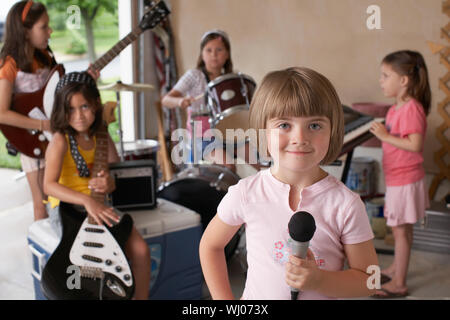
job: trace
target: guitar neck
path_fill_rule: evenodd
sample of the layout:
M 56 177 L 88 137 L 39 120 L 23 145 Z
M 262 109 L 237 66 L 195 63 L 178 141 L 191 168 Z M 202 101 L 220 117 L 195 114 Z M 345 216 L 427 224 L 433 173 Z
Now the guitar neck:
M 126 48 L 129 44 L 136 40 L 143 31 L 138 25 L 126 36 L 123 38 L 109 50 L 93 63 L 93 68 L 99 71 L 103 68 Z
M 108 163 L 108 143 L 106 127 L 102 126 L 99 130 L 96 135 L 96 147 L 94 157 L 94 163 L 92 171 L 92 177 L 97 177 L 98 173 L 103 170 L 106 174 L 109 170 Z M 105 199 L 105 194 L 103 193 L 96 192 L 92 190 L 90 196 L 100 203 L 104 203 Z M 96 224 L 95 220 L 88 215 L 88 221 L 92 224 Z
M 101 57 L 93 63 L 93 68 L 99 71 L 112 60 L 125 48 L 132 42 L 137 39 L 139 35 L 148 29 L 152 29 L 166 17 L 170 12 L 166 5 L 163 1 L 158 1 L 155 5 L 148 9 L 145 14 L 138 26 L 137 26 L 126 36 L 115 45 Z

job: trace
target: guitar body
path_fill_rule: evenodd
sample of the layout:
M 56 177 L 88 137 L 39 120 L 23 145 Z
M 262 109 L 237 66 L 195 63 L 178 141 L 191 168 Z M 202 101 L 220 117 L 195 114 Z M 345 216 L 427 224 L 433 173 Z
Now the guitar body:
M 12 110 L 25 116 L 29 117 L 29 113 L 36 108 L 49 119 L 53 105 L 54 95 L 57 83 L 64 73 L 64 69 L 62 65 L 57 65 L 52 69 L 44 86 L 39 90 L 28 93 L 17 93 L 12 96 L 11 110 Z M 0 129 L 11 144 L 22 153 L 30 157 L 37 158 L 44 158 L 46 149 L 48 145 L 48 141 L 43 133 L 37 130 L 30 130 L 2 124 L 0 124 Z
M 85 214 L 77 210 L 73 205 L 60 202 L 60 213 L 63 229 L 62 238 L 60 243 L 48 261 L 42 273 L 41 283 L 42 291 L 47 298 L 53 300 L 96 300 L 100 299 L 107 300 L 123 300 L 130 299 L 134 293 L 134 279 L 124 253 L 125 244 L 130 234 L 133 223 L 132 218 L 127 214 L 122 217 L 120 223 L 110 228 L 103 226 L 89 224 Z M 97 231 L 86 232 L 86 227 Z M 120 271 L 115 270 L 120 267 Z M 79 282 L 77 287 L 77 279 Z

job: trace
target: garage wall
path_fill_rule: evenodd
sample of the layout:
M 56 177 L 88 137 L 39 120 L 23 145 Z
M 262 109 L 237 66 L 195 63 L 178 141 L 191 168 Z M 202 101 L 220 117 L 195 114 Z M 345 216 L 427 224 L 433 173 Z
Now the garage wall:
M 428 173 L 433 173 L 439 171 L 433 161 L 433 153 L 440 148 L 435 136 L 435 130 L 442 122 L 436 111 L 436 105 L 445 97 L 438 89 L 438 81 L 447 71 L 439 62 L 439 56 L 433 55 L 426 44 L 427 40 L 447 44 L 440 37 L 440 28 L 448 24 L 448 17 L 442 13 L 442 1 L 438 0 L 338 0 L 188 0 L 171 0 L 171 19 L 175 40 L 178 67 L 180 76 L 187 70 L 194 67 L 199 53 L 199 44 L 202 34 L 209 29 L 218 28 L 225 30 L 229 34 L 231 41 L 233 62 L 236 70 L 252 76 L 258 83 L 267 72 L 277 69 L 293 66 L 306 66 L 321 72 L 330 79 L 335 86 L 344 105 L 364 101 L 393 102 L 383 97 L 378 83 L 380 62 L 385 55 L 396 50 L 407 49 L 421 51 L 428 65 L 433 98 L 433 105 L 428 120 L 428 130 L 425 145 L 425 166 Z M 368 29 L 367 20 L 374 23 L 380 21 L 380 29 Z M 378 6 L 381 19 L 377 20 L 376 12 L 367 10 L 372 5 Z

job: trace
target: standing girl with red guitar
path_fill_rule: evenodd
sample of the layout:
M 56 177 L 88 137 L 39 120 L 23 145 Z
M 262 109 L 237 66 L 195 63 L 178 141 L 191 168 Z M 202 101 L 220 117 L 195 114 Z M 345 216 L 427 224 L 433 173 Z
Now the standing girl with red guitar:
M 50 124 L 49 120 L 34 119 L 13 110 L 11 106 L 13 94 L 36 91 L 42 88 L 50 73 L 51 68 L 55 66 L 56 62 L 48 45 L 49 40 L 52 30 L 49 26 L 49 17 L 45 6 L 39 2 L 27 1 L 19 1 L 10 10 L 7 17 L 4 44 L 0 54 L 0 124 L 32 130 L 50 131 Z M 46 218 L 47 214 L 43 201 L 45 196 L 42 189 L 44 160 L 29 157 L 21 153 L 22 169 L 25 173 L 31 190 L 35 220 Z M 96 80 L 99 76 L 98 72 L 90 72 Z
M 68 212 L 63 212 L 63 208 L 68 203 L 84 208 L 91 221 L 91 229 L 96 225 L 106 225 L 110 227 L 115 240 L 124 250 L 132 262 L 131 269 L 135 279 L 135 299 L 147 299 L 149 294 L 150 274 L 150 253 L 146 243 L 133 225 L 131 219 L 126 215 L 119 221 L 119 217 L 113 208 L 104 204 L 104 196 L 115 189 L 114 179 L 108 173 L 108 163 L 120 161 L 114 144 L 103 123 L 100 95 L 93 78 L 87 73 L 72 72 L 64 76 L 57 84 L 54 105 L 51 117 L 51 128 L 54 134 L 46 152 L 46 162 L 47 166 L 44 179 L 44 190 L 50 196 L 49 200 L 52 208 L 49 213 L 51 221 L 62 219 L 63 233 L 61 242 L 54 255 L 59 251 L 75 246 L 72 242 L 71 235 L 79 237 L 81 233 L 76 233 L 80 227 L 77 223 L 85 218 L 84 212 L 76 212 L 74 221 L 67 218 Z M 54 262 L 51 268 L 53 255 L 47 263 L 48 271 L 67 276 L 65 269 L 60 267 L 64 262 Z M 119 266 L 114 259 L 116 253 L 109 255 L 105 254 L 106 265 Z M 92 242 L 101 243 L 101 247 L 107 247 L 107 243 L 102 243 L 101 239 L 91 236 Z M 73 298 L 89 299 L 91 293 L 85 292 L 86 297 L 82 295 Z M 59 299 L 71 298 L 63 294 L 55 297 Z M 62 261 L 67 261 L 68 252 L 64 252 Z M 127 274 L 123 269 L 119 274 L 122 279 Z M 96 263 L 99 269 L 104 264 Z M 57 278 L 56 274 L 52 275 L 52 279 Z M 79 293 L 67 292 L 68 295 Z M 77 229 L 74 234 L 71 229 Z M 70 256 L 72 262 L 72 250 Z
M 0 123 L 32 130 L 50 130 L 50 120 L 38 120 L 20 114 L 10 109 L 13 94 L 20 92 L 32 92 L 41 88 L 44 83 L 51 69 L 56 63 L 47 44 L 53 30 L 49 26 L 49 18 L 44 4 L 28 1 L 20 1 L 13 6 L 7 16 L 4 44 L 0 54 Z M 43 184 L 44 159 L 35 159 L 21 154 L 22 169 L 25 173 L 31 190 L 35 221 L 47 217 L 44 201 Z

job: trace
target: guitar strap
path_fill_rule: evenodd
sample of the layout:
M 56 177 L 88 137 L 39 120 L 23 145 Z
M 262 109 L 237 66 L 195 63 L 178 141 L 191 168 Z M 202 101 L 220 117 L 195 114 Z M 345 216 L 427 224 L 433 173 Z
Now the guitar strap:
M 80 177 L 88 177 L 92 174 L 89 169 L 85 160 L 81 154 L 78 149 L 78 144 L 75 138 L 72 134 L 68 134 L 71 155 L 75 163 Z M 104 134 L 101 133 L 96 135 L 96 148 L 95 153 L 96 159 L 99 157 L 98 152 L 98 146 L 103 145 L 107 145 L 107 141 L 105 138 Z M 107 161 L 107 159 L 103 159 L 101 160 Z M 103 157 L 105 155 L 101 154 Z M 106 154 L 107 156 L 107 151 Z
M 72 157 L 75 163 L 80 177 L 89 177 L 90 175 L 90 171 L 85 160 L 81 154 L 78 149 L 78 144 L 75 138 L 72 134 L 68 134 L 69 140 L 70 149 Z

